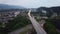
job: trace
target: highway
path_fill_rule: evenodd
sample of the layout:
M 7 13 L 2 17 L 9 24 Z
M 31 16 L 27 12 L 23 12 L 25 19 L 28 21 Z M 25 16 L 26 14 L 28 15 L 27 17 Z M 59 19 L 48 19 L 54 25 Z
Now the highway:
M 41 28 L 40 24 L 33 18 L 35 17 L 31 17 L 31 13 L 30 15 L 31 11 L 30 9 L 28 13 L 29 18 L 32 23 L 32 24 L 35 29 L 37 33 L 38 34 L 48 34 L 43 30 L 45 29 Z

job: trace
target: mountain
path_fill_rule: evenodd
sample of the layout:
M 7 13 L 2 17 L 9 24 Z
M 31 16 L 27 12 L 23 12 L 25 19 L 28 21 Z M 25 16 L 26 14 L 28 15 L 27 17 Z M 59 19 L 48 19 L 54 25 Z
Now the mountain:
M 25 7 L 19 6 L 10 5 L 4 4 L 0 4 L 0 9 L 25 9 Z
M 58 7 L 52 7 L 50 8 L 53 12 L 60 13 L 60 6 L 56 6 Z
M 60 6 L 55 6 L 57 7 L 48 7 L 50 8 L 46 7 L 40 7 L 36 10 L 39 12 L 42 12 L 40 11 L 45 10 L 47 12 L 54 12 L 59 14 L 60 12 Z
M 57 7 L 41 7 L 37 8 L 37 10 L 39 14 L 43 14 L 42 10 L 43 11 L 46 11 L 46 14 L 48 17 L 54 14 L 54 13 L 58 13 L 56 14 L 60 15 L 60 6 L 55 6 Z

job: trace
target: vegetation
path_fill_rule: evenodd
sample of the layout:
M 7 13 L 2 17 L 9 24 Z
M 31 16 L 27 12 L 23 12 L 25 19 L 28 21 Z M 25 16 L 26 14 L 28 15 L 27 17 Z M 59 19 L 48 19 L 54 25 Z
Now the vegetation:
M 44 23 L 44 28 L 48 34 L 56 34 L 57 33 L 56 30 L 55 26 L 52 24 L 53 23 L 48 20 L 47 19 L 45 25 Z
M 31 24 L 30 20 L 28 19 L 24 16 L 18 15 L 20 16 L 18 16 L 12 20 L 7 21 L 10 22 L 4 25 L 6 25 L 5 28 L 0 27 L 0 34 L 8 34 L 8 33 L 20 28 L 21 28 L 29 24 Z
M 60 18 L 57 17 L 59 16 L 55 17 L 52 19 L 48 19 L 44 20 L 47 22 L 44 24 L 44 28 L 48 34 L 60 34 L 56 29 L 60 30 Z

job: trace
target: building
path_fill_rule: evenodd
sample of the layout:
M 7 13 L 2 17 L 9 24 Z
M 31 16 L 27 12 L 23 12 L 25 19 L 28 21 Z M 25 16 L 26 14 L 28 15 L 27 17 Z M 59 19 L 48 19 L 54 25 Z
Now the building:
M 19 11 L 0 11 L 0 22 L 3 23 L 1 22 L 6 23 L 8 23 L 8 20 L 11 20 L 15 17 L 21 12 Z

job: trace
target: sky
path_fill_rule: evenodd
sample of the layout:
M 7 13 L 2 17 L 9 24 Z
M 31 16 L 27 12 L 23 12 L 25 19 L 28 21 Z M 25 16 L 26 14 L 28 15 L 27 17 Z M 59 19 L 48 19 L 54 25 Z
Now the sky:
M 6 4 L 13 5 L 22 6 L 28 8 L 34 8 L 43 7 L 41 6 L 45 7 L 49 7 L 56 6 L 60 6 L 60 0 L 0 0 L 0 4 Z

